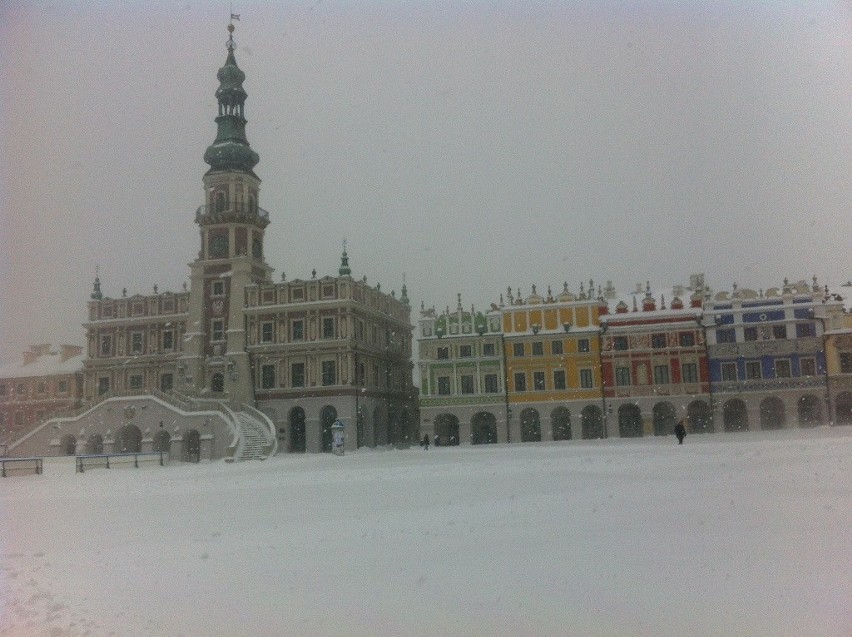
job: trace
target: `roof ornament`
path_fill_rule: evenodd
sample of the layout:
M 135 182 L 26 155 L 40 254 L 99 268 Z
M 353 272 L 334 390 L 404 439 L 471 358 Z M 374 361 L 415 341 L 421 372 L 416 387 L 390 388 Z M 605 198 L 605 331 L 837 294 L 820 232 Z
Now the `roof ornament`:
M 235 29 L 233 22 L 235 20 L 239 21 L 240 19 L 239 14 L 234 14 L 231 6 L 230 21 L 227 29 L 229 33 L 229 37 L 227 47 L 229 51 L 233 51 L 236 45 L 233 37 L 233 33 Z
M 348 260 L 347 249 L 346 251 L 347 241 L 345 237 L 343 240 L 343 250 L 341 260 L 341 265 L 339 269 L 339 276 L 351 276 L 351 268 L 349 267 Z
M 92 300 L 101 300 L 103 297 L 100 286 L 99 273 L 99 265 L 96 265 L 96 275 L 93 286 L 93 291 L 90 296 Z

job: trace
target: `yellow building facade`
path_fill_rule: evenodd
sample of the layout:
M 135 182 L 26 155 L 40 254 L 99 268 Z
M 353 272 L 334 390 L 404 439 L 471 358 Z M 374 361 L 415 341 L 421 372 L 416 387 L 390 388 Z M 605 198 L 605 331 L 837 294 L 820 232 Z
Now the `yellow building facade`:
M 590 437 L 589 433 L 598 429 L 602 418 L 600 363 L 600 313 L 607 305 L 591 293 L 572 294 L 566 285 L 560 295 L 539 295 L 535 290 L 525 299 L 508 292 L 508 303 L 502 307 L 502 316 L 511 436 L 513 441 L 560 440 Z

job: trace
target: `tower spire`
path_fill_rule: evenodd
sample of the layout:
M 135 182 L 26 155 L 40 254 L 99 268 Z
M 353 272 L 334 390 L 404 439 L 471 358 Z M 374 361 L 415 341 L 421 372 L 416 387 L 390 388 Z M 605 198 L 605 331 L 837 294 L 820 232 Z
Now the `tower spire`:
M 228 25 L 229 38 L 226 44 L 228 52 L 225 64 L 218 70 L 217 77 L 220 83 L 215 93 L 218 103 L 218 115 L 215 120 L 217 124 L 217 136 L 213 144 L 208 147 L 204 155 L 204 161 L 211 166 L 209 172 L 228 171 L 239 171 L 253 174 L 253 168 L 259 161 L 259 155 L 251 149 L 245 133 L 246 120 L 244 116 L 244 105 L 247 95 L 242 85 L 246 74 L 238 67 L 234 52 L 236 46 L 233 36 L 234 29 L 233 19 L 239 19 L 238 15 L 231 13 L 232 20 Z

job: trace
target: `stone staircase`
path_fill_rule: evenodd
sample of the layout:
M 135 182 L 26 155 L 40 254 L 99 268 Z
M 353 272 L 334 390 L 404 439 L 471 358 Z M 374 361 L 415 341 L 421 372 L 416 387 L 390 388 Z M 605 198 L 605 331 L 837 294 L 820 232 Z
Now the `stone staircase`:
M 269 426 L 247 411 L 233 412 L 240 439 L 235 458 L 237 461 L 254 460 L 263 460 L 273 452 L 272 446 L 275 442 L 270 440 L 270 431 Z

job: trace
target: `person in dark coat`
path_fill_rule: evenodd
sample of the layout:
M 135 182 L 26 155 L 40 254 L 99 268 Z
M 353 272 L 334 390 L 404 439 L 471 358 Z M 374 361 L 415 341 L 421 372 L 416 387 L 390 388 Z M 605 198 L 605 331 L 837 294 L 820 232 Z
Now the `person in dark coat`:
M 677 423 L 674 429 L 674 432 L 678 440 L 678 444 L 683 444 L 683 440 L 686 435 L 686 430 L 683 419 Z
M 423 450 L 428 450 L 429 446 L 429 435 L 424 433 L 424 437 L 421 443 L 421 446 L 425 449 Z

